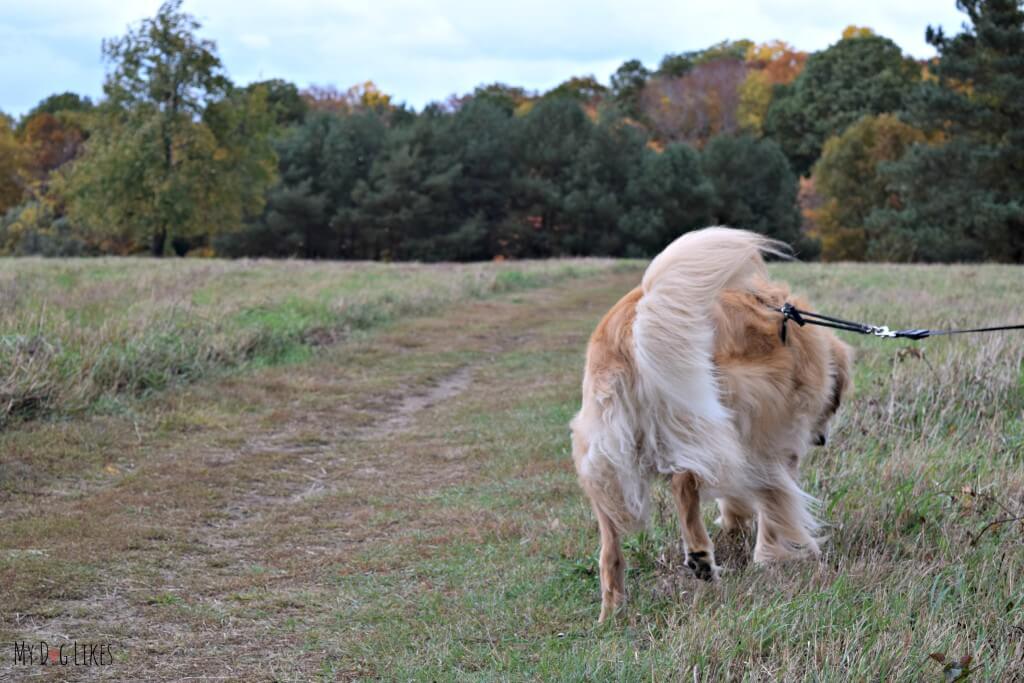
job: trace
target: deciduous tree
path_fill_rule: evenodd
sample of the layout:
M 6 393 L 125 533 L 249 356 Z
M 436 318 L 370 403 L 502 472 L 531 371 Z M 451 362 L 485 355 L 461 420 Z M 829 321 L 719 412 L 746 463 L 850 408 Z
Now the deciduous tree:
M 740 100 L 739 87 L 745 77 L 746 67 L 742 61 L 735 59 L 718 59 L 697 64 L 681 77 L 656 77 L 647 82 L 642 93 L 640 103 L 643 118 L 656 138 L 663 143 L 684 142 L 700 147 L 715 135 L 736 133 L 739 127 L 738 117 Z
M 49 174 L 76 158 L 81 151 L 86 139 L 86 131 L 71 118 L 61 115 L 54 115 L 43 110 L 27 119 L 22 130 L 22 139 L 26 153 L 25 172 L 35 187 L 35 194 L 45 194 L 45 184 Z
M 636 59 L 631 59 L 621 64 L 611 77 L 611 92 L 614 100 L 624 115 L 636 118 L 640 116 L 640 97 L 646 83 L 651 74 L 641 61 Z
M 343 92 L 333 85 L 319 86 L 313 85 L 306 89 L 302 94 L 308 105 L 312 109 L 337 113 L 352 113 L 369 110 L 381 113 L 388 111 L 393 107 L 390 95 L 381 91 L 374 82 L 370 80 L 353 85 Z
M 0 215 L 19 203 L 24 195 L 24 177 L 25 151 L 21 143 L 14 134 L 13 121 L 5 115 L 0 112 Z
M 863 260 L 868 257 L 885 259 L 886 254 L 881 253 L 885 239 L 868 227 L 867 219 L 874 210 L 898 205 L 898 197 L 888 188 L 886 180 L 879 172 L 881 163 L 899 160 L 910 146 L 925 141 L 925 133 L 902 122 L 895 115 L 883 114 L 876 116 L 866 116 L 848 128 L 841 135 L 829 139 L 825 144 L 821 157 L 813 169 L 814 186 L 825 202 L 814 215 L 822 247 L 822 257 L 827 260 Z
M 570 78 L 544 94 L 544 97 L 569 97 L 587 105 L 596 106 L 608 94 L 609 89 L 598 81 L 595 77 L 591 76 L 575 77 Z
M 265 91 L 267 106 L 277 125 L 281 127 L 286 127 L 301 124 L 310 108 L 308 103 L 304 98 L 295 84 L 282 79 L 271 79 L 250 84 L 245 89 L 251 92 L 259 87 Z
M 261 209 L 265 189 L 273 178 L 273 154 L 267 138 L 273 122 L 267 110 L 265 90 L 236 91 L 224 73 L 213 42 L 196 36 L 200 24 L 191 16 L 181 12 L 181 0 L 167 0 L 154 18 L 148 19 L 122 37 L 104 41 L 104 55 L 112 67 L 104 86 L 107 99 L 85 153 L 73 166 L 67 188 L 72 216 L 96 229 L 147 240 L 153 256 L 163 255 L 170 239 L 235 229 L 246 215 Z
M 844 38 L 825 50 L 809 57 L 803 70 L 791 85 L 778 86 L 764 121 L 764 132 L 778 142 L 796 171 L 805 175 L 817 159 L 825 140 L 839 133 L 862 116 L 901 111 L 920 78 L 920 69 L 914 61 L 903 56 L 899 47 L 889 39 L 873 35 L 860 37 Z
M 24 126 L 36 115 L 44 113 L 53 115 L 66 114 L 79 114 L 93 111 L 95 106 L 89 97 L 84 97 L 72 92 L 64 92 L 46 97 L 24 115 L 19 122 L 18 127 L 19 135 L 23 132 Z
M 761 135 L 766 113 L 771 104 L 775 87 L 792 83 L 801 72 L 808 55 L 781 41 L 773 41 L 753 46 L 748 50 L 745 61 L 747 66 L 746 76 L 739 88 L 739 104 L 737 117 L 741 128 L 756 135 Z

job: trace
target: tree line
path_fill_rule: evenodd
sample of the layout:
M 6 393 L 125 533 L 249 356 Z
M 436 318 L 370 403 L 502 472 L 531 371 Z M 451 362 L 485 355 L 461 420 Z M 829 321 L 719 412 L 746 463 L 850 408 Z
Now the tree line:
M 590 76 L 571 78 L 544 94 L 496 82 L 414 112 L 368 82 L 343 90 L 271 80 L 238 87 L 227 77 L 213 41 L 199 37 L 199 23 L 170 0 L 154 16 L 101 46 L 108 66 L 103 99 L 95 103 L 71 93 L 50 96 L 18 120 L 0 119 L 0 253 L 61 255 L 133 253 L 397 260 L 468 260 L 576 255 L 649 256 L 686 230 L 717 223 L 750 229 L 790 242 L 803 259 L 921 261 L 1024 260 L 1024 11 L 1020 0 L 958 0 L 967 20 L 955 36 L 929 26 L 925 37 L 939 55 L 923 62 L 907 57 L 894 42 L 865 28 L 849 27 L 834 45 L 809 55 L 781 42 L 729 41 L 697 51 L 666 55 L 654 70 L 633 59 L 619 66 L 607 85 Z

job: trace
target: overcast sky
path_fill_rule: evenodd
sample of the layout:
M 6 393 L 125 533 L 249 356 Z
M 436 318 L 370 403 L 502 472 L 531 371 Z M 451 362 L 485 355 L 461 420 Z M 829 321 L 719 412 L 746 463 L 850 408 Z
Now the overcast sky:
M 907 53 L 921 58 L 934 54 L 923 38 L 927 24 L 940 25 L 953 34 L 965 18 L 955 10 L 955 0 L 864 0 L 854 3 L 807 0 L 725 0 L 701 1 L 517 0 L 511 3 L 465 0 L 186 0 L 184 8 L 202 21 L 202 35 L 215 40 L 230 77 L 237 83 L 281 77 L 304 87 L 310 84 L 346 86 L 371 79 L 398 100 L 416 107 L 470 90 L 477 84 L 498 81 L 544 91 L 571 76 L 591 74 L 604 82 L 622 61 L 637 57 L 653 68 L 665 53 L 698 49 L 726 39 L 785 40 L 804 50 L 819 50 L 836 41 L 845 25 L 868 26 L 897 42 Z M 69 91 L 99 96 L 105 71 L 99 51 L 101 39 L 123 34 L 128 26 L 156 12 L 160 0 L 0 0 L 0 110 L 18 116 L 48 94 Z

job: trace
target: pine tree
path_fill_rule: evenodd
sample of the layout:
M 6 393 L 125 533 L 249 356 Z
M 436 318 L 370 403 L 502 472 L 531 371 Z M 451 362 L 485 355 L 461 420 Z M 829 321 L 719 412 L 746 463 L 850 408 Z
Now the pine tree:
M 799 212 L 797 208 L 797 185 L 796 178 L 778 144 L 769 139 L 758 140 L 750 136 L 720 136 L 712 139 L 703 152 L 703 169 L 715 188 L 714 216 L 717 223 L 755 231 L 793 244 L 805 256 L 810 245 L 801 243 Z
M 940 29 L 928 28 L 927 39 L 940 53 L 935 80 L 924 83 L 909 112 L 910 122 L 944 141 L 934 145 L 916 145 L 902 160 L 886 167 L 889 189 L 897 196 L 896 206 L 878 209 L 868 219 L 873 230 L 887 237 L 886 255 L 907 260 L 978 260 L 1024 261 L 1024 55 L 1024 11 L 1019 0 L 960 0 L 958 6 L 967 14 L 971 25 L 951 38 Z

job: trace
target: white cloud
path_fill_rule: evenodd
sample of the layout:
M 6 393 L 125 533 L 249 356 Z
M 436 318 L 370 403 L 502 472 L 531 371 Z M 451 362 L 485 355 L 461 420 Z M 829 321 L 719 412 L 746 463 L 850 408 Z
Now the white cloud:
M 636 57 L 653 67 L 664 53 L 699 49 L 724 39 L 785 40 L 804 50 L 817 50 L 835 42 L 846 24 L 868 25 L 919 57 L 933 54 L 923 37 L 929 22 L 955 32 L 963 20 L 952 0 L 863 0 L 855 5 L 805 0 L 718 0 L 714 3 L 637 0 L 629 4 L 603 0 L 518 0 L 512 4 L 461 0 L 295 0 L 285 3 L 254 0 L 186 0 L 184 8 L 203 21 L 203 34 L 216 40 L 229 73 L 238 83 L 280 76 L 302 85 L 332 83 L 342 87 L 369 79 L 415 107 L 471 88 L 480 83 L 503 81 L 535 89 L 548 88 L 571 76 L 591 73 L 604 81 L 623 60 Z M 68 0 L 37 0 L 4 10 L 0 34 L 0 108 L 19 114 L 48 94 L 68 89 L 91 95 L 100 93 L 103 75 L 99 54 L 101 39 L 125 33 L 125 26 L 157 11 L 159 0 L 94 0 L 85 4 Z

